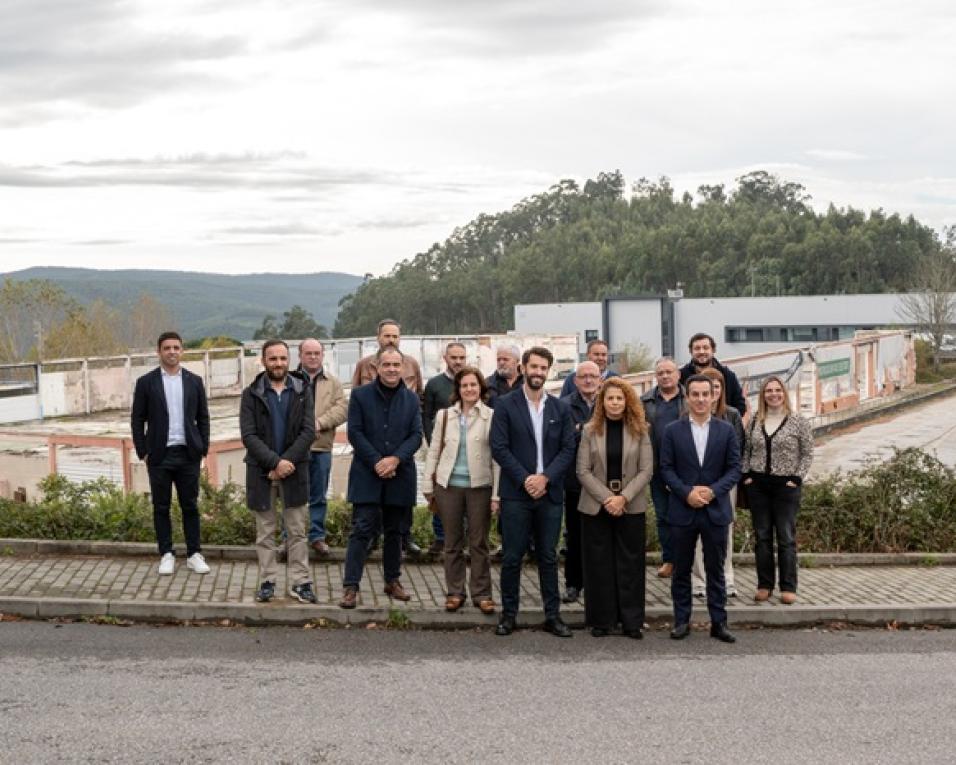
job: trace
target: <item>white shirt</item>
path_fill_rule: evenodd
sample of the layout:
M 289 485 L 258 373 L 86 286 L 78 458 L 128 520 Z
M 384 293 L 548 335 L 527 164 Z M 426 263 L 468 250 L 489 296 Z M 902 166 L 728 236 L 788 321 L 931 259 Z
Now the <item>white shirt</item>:
M 186 445 L 185 433 L 185 425 L 183 383 L 183 378 L 181 369 L 174 375 L 161 368 L 161 374 L 167 406 L 168 420 L 168 429 L 167 446 Z
M 711 418 L 710 417 L 702 424 L 698 424 L 692 417 L 690 420 L 691 430 L 698 458 L 699 464 L 703 466 L 709 432 Z
M 540 407 L 536 409 L 534 403 L 526 397 L 527 405 L 533 428 L 536 444 L 536 456 L 537 462 L 536 469 L 536 473 L 540 474 L 544 472 L 543 456 L 543 435 L 546 393 L 542 393 L 540 401 Z

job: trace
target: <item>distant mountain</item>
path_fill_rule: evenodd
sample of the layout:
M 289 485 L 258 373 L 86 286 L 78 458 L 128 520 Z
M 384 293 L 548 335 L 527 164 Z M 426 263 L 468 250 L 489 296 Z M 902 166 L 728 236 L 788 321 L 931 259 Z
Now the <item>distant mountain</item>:
M 222 334 L 242 340 L 250 339 L 267 314 L 275 315 L 281 325 L 282 313 L 297 304 L 311 312 L 316 320 L 331 330 L 337 317 L 339 300 L 363 283 L 363 277 L 343 273 L 323 272 L 308 274 L 254 274 L 234 275 L 158 270 L 103 270 L 51 267 L 37 267 L 0 275 L 16 280 L 45 279 L 55 283 L 84 306 L 98 299 L 118 309 L 132 305 L 144 291 L 167 306 L 175 318 L 180 332 L 188 339 Z

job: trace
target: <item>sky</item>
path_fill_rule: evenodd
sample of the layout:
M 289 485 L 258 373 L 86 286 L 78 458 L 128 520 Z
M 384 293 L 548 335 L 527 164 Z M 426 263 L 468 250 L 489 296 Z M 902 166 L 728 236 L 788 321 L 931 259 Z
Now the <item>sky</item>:
M 38 266 L 171 269 L 228 273 L 337 271 L 378 275 L 440 241 L 481 213 L 499 212 L 567 177 L 582 181 L 619 168 L 629 181 L 668 176 L 678 192 L 734 179 L 757 168 L 804 185 L 821 211 L 830 204 L 911 214 L 938 230 L 956 223 L 956 158 L 951 139 L 956 123 L 956 7 L 950 2 L 837 2 L 581 0 L 162 0 L 4 0 L 0 38 L 0 272 Z

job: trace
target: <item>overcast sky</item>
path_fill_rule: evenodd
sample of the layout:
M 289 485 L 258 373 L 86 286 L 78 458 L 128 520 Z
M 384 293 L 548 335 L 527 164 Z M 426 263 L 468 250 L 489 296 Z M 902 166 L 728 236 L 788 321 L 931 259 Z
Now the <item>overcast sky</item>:
M 678 190 L 694 190 L 702 183 L 727 183 L 751 169 L 766 169 L 807 186 L 814 203 L 911 213 L 937 229 L 956 223 L 956 6 L 950 2 L 836 2 L 576 0 L 162 0 L 0 0 L 0 272 L 42 265 L 242 272 L 385 272 L 484 212 L 498 212 L 568 176 L 580 180 L 619 168 L 630 181 L 668 175 Z

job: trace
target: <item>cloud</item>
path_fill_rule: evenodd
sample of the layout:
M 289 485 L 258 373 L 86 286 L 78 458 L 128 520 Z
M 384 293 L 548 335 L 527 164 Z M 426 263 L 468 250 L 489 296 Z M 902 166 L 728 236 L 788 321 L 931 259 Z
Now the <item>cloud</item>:
M 813 158 L 828 161 L 859 161 L 868 159 L 867 155 L 857 152 L 847 150 L 835 149 L 808 149 L 805 153 Z
M 121 239 L 107 239 L 103 238 L 99 239 L 81 240 L 72 242 L 72 244 L 83 246 L 108 246 L 123 245 L 131 243 L 131 240 Z
M 459 0 L 409 0 L 400 4 L 388 0 L 353 0 L 353 6 L 398 17 L 416 28 L 416 45 L 423 36 L 429 38 L 427 45 L 420 45 L 422 54 L 437 51 L 467 56 L 499 55 L 512 56 L 579 54 L 583 51 L 597 48 L 609 39 L 653 18 L 673 13 L 670 4 L 657 0 L 596 0 L 586 3 L 575 0 Z
M 221 88 L 227 78 L 200 71 L 197 64 L 227 59 L 244 54 L 248 48 L 242 37 L 217 34 L 205 36 L 192 32 L 188 26 L 176 30 L 148 23 L 135 3 L 110 0 L 9 0 L 4 4 L 3 23 L 0 27 L 0 103 L 6 104 L 0 115 L 0 124 L 15 125 L 50 117 L 76 107 L 111 107 L 133 105 L 183 85 L 194 88 L 215 84 Z
M 280 223 L 229 227 L 221 230 L 221 233 L 232 235 L 249 235 L 279 237 L 294 236 L 337 236 L 343 233 L 342 228 L 313 226 L 296 221 L 297 222 Z

